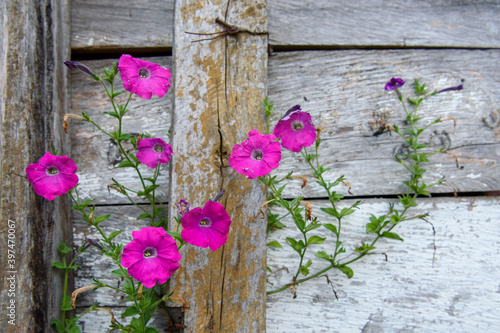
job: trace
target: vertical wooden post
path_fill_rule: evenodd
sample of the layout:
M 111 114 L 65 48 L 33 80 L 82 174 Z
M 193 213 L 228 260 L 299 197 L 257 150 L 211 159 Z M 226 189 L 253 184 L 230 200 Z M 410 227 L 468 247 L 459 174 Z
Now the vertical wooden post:
M 28 164 L 36 162 L 49 148 L 56 148 L 60 154 L 68 154 L 69 140 L 62 136 L 62 115 L 68 108 L 67 80 L 62 62 L 69 57 L 69 16 L 68 1 L 45 0 L 39 1 L 23 0 L 1 1 L 0 68 L 0 123 L 1 129 L 0 172 L 1 176 L 0 199 L 0 251 L 1 255 L 0 286 L 2 297 L 0 327 L 7 332 L 51 332 L 50 322 L 53 317 L 57 317 L 60 305 L 62 280 L 51 268 L 51 263 L 58 258 L 56 249 L 61 239 L 71 239 L 72 227 L 66 199 L 58 198 L 50 202 L 36 195 L 27 181 L 25 169 Z M 7 309 L 12 303 L 16 307 Z
M 228 165 L 228 158 L 234 145 L 246 139 L 251 129 L 265 130 L 262 104 L 267 88 L 267 35 L 251 35 L 245 32 L 219 37 L 212 40 L 193 42 L 199 39 L 214 37 L 214 35 L 196 36 L 185 32 L 211 33 L 224 30 L 223 26 L 214 21 L 219 18 L 240 28 L 255 32 L 265 32 L 267 28 L 266 0 L 219 1 L 207 0 L 180 0 L 175 2 L 174 47 L 175 77 L 175 95 L 172 136 L 173 156 L 171 167 L 171 204 L 184 197 L 193 207 L 201 206 L 223 189 L 227 191 L 221 202 L 231 216 L 232 224 L 227 243 L 216 251 L 188 246 L 182 249 L 183 265 L 171 281 L 171 287 L 177 297 L 185 297 L 189 306 L 184 315 L 184 322 L 187 332 L 265 332 L 266 222 L 258 211 L 265 199 L 264 191 L 257 181 L 248 180 L 236 173 Z M 175 207 L 171 205 L 171 214 Z

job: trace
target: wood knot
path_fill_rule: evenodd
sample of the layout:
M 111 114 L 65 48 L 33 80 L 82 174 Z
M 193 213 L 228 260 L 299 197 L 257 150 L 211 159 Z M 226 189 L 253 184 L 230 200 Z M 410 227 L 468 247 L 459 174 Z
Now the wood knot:
M 498 110 L 492 110 L 491 112 L 484 116 L 483 117 L 483 121 L 485 125 L 491 128 L 495 128 L 499 126 L 500 122 L 500 115 Z
M 399 146 L 396 146 L 393 152 L 393 155 L 398 159 L 405 160 L 407 159 L 407 155 L 410 154 L 409 144 L 404 143 Z
M 450 149 L 451 145 L 451 139 L 449 135 L 446 131 L 442 131 L 440 134 L 438 131 L 434 131 L 430 139 L 430 143 L 433 147 L 442 148 L 446 150 Z

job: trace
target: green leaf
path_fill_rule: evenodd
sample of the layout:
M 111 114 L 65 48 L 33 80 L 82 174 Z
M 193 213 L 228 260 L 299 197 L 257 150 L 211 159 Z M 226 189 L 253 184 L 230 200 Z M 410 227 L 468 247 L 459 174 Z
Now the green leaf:
M 338 234 L 336 226 L 332 224 L 324 224 L 323 226 L 334 233 L 336 235 Z
M 159 333 L 155 328 L 151 327 L 146 327 L 145 332 L 146 333 Z
M 57 251 L 63 256 L 72 251 L 72 249 L 66 245 L 67 244 L 63 241 L 61 241 L 58 246 Z
M 127 277 L 121 269 L 117 269 L 112 271 L 111 270 L 111 274 L 114 276 L 121 277 Z
M 316 253 L 316 257 L 326 260 L 330 261 L 332 258 L 332 256 L 327 254 L 325 251 L 319 251 Z
M 65 269 L 66 267 L 67 266 L 62 263 L 58 261 L 56 261 L 52 263 L 52 267 L 60 269 Z
M 350 280 L 353 276 L 353 272 L 352 269 L 347 266 L 338 266 L 337 268 L 345 274 L 346 274 L 346 275 Z
M 343 208 L 340 213 L 340 217 L 343 217 L 351 214 L 355 212 L 355 210 L 351 208 Z
M 69 311 L 73 310 L 73 308 L 71 304 L 71 295 L 66 295 L 65 301 L 64 299 L 61 299 L 61 310 L 64 311 Z
M 173 237 L 175 239 L 181 241 L 183 241 L 180 233 L 178 232 L 166 231 L 166 233 Z
M 101 215 L 96 217 L 95 219 L 95 223 L 97 224 L 102 222 L 108 219 L 112 215 L 107 214 L 109 215 Z
M 301 215 L 295 215 L 293 218 L 295 223 L 297 227 L 300 231 L 304 231 L 305 226 L 305 222 Z
M 400 236 L 395 233 L 389 232 L 386 231 L 381 234 L 381 238 L 382 237 L 398 240 L 403 241 L 403 240 Z
M 71 326 L 68 330 L 67 332 L 70 333 L 81 333 L 81 331 L 79 327 L 77 326 Z
M 319 208 L 323 211 L 328 214 L 333 216 L 337 218 L 339 218 L 339 214 L 336 209 L 332 208 Z
M 312 236 L 307 240 L 307 244 L 309 245 L 316 244 L 323 244 L 326 238 L 324 238 L 314 235 L 316 236 Z
M 305 246 L 304 243 L 301 241 L 297 241 L 294 239 L 287 237 L 286 240 L 289 245 L 297 252 L 298 252 L 300 255 L 302 250 Z
M 362 241 L 362 245 L 356 248 L 355 249 L 356 252 L 361 253 L 361 254 L 366 253 L 374 249 L 375 249 L 375 247 L 370 245 L 363 242 Z
M 112 98 L 114 98 L 125 92 L 125 90 L 121 90 L 123 91 L 119 91 L 112 94 Z
M 103 112 L 103 113 L 114 117 L 118 119 L 119 117 L 119 116 L 116 112 L 112 111 L 107 111 Z
M 275 241 L 270 241 L 272 242 L 268 242 L 267 245 L 268 246 L 279 248 L 282 248 L 282 246 L 279 242 Z
M 111 240 L 115 238 L 117 236 L 123 232 L 123 230 L 115 230 L 117 231 L 113 231 L 109 236 L 108 239 Z
M 136 307 L 134 306 L 129 306 L 131 307 L 127 307 L 125 311 L 122 313 L 122 317 L 128 317 L 133 316 L 139 313 Z
M 118 168 L 135 167 L 135 165 L 128 160 L 124 160 L 122 161 L 121 161 L 117 167 Z
M 143 214 L 139 215 L 139 217 L 137 217 L 138 221 L 140 219 L 151 218 L 151 214 L 147 213 L 141 213 Z
M 374 233 L 378 232 L 379 226 L 377 223 L 375 223 L 371 222 L 373 223 L 368 223 L 366 226 L 366 231 L 367 233 L 371 233 L 374 232 Z
M 61 322 L 57 319 L 53 319 L 50 324 L 55 326 L 56 330 L 60 333 L 64 333 L 64 328 Z

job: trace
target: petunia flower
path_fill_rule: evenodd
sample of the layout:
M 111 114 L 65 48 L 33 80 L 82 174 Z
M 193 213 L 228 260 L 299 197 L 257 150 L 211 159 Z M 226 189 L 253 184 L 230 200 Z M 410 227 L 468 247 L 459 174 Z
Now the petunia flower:
M 246 176 L 251 179 L 269 174 L 271 171 L 279 166 L 279 162 L 281 158 L 281 147 L 279 143 L 274 141 L 276 137 L 274 134 L 264 135 L 255 130 L 250 131 L 248 139 L 241 144 L 236 144 L 233 148 L 229 161 L 229 165 L 237 172 Z
M 125 89 L 130 92 L 136 94 L 145 99 L 150 99 L 152 95 L 156 95 L 160 98 L 164 96 L 170 88 L 171 84 L 170 80 L 171 76 L 169 69 L 161 67 L 158 64 L 135 58 L 127 54 L 124 54 L 120 57 L 118 66 L 123 84 Z
M 164 229 L 160 227 L 146 227 L 132 233 L 133 240 L 123 248 L 121 263 L 123 267 L 128 268 L 128 273 L 134 278 L 142 283 L 145 287 L 150 288 L 154 287 L 156 283 L 161 284 L 165 283 L 179 266 L 178 262 L 180 261 L 181 257 L 174 239 L 166 233 Z
M 463 89 L 463 85 L 458 85 L 458 86 L 446 88 L 436 92 L 436 94 L 439 93 L 441 93 L 449 91 L 458 91 Z
M 182 217 L 181 222 L 184 229 L 181 232 L 182 239 L 188 243 L 204 248 L 209 247 L 212 251 L 216 251 L 220 247 L 226 243 L 228 233 L 230 228 L 231 220 L 223 205 L 213 201 L 207 201 L 204 206 L 203 209 L 198 207 L 189 211 Z
M 54 200 L 57 196 L 61 196 L 77 186 L 78 181 L 78 176 L 76 175 L 77 167 L 73 160 L 72 160 L 67 156 L 57 156 L 53 155 L 48 151 L 38 162 L 28 165 L 26 169 L 26 172 L 28 180 L 33 186 L 34 192 L 48 200 Z
M 391 91 L 396 89 L 399 88 L 404 85 L 405 82 L 400 78 L 391 78 L 391 80 L 390 81 L 386 83 L 385 88 L 386 91 Z
M 172 150 L 170 145 L 166 143 L 163 139 L 159 138 L 147 138 L 145 139 L 141 139 L 138 144 L 138 148 L 136 156 L 139 161 L 144 164 L 150 168 L 154 169 L 159 164 L 164 164 L 168 163 L 170 159 L 172 154 Z
M 91 76 L 92 78 L 97 79 L 97 77 L 90 68 L 83 64 L 79 62 L 73 61 L 67 61 L 63 63 L 69 68 L 72 69 L 78 69 L 87 74 Z
M 290 109 L 274 128 L 273 132 L 281 141 L 283 147 L 294 152 L 299 152 L 302 148 L 311 146 L 316 141 L 316 131 L 311 119 L 310 114 L 301 110 L 299 104 L 294 107 L 295 108 Z
M 189 212 L 190 203 L 184 199 L 180 199 L 175 205 L 177 208 L 178 214 L 182 217 L 188 212 Z

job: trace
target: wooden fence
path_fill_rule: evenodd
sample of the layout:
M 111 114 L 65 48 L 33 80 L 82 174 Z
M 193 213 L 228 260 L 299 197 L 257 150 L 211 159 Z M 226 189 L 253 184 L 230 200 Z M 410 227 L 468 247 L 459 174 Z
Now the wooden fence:
M 7 220 L 17 220 L 18 251 L 24 254 L 18 261 L 18 329 L 29 332 L 33 326 L 46 331 L 60 299 L 60 279 L 50 268 L 59 239 L 69 239 L 68 202 L 60 198 L 50 204 L 35 196 L 23 176 L 26 164 L 35 162 L 51 144 L 71 156 L 79 167 L 80 193 L 86 198 L 96 198 L 100 214 L 112 214 L 104 230 L 126 229 L 117 239 L 128 243 L 132 231 L 145 226 L 123 196 L 106 188 L 112 176 L 133 187 L 135 182 L 126 172 L 112 169 L 119 159 L 114 144 L 85 123 L 71 122 L 68 136 L 60 132 L 61 114 L 87 112 L 96 122 L 111 130 L 114 125 L 102 112 L 107 110 L 106 97 L 98 85 L 79 72 L 67 73 L 60 64 L 70 56 L 94 69 L 110 66 L 123 52 L 170 67 L 175 83 L 165 98 L 146 101 L 134 97 L 125 124 L 124 132 L 145 132 L 165 138 L 171 128 L 174 157 L 161 176 L 162 187 L 157 190 L 164 203 L 186 198 L 198 206 L 223 188 L 229 193 L 224 203 L 234 221 L 226 245 L 214 253 L 205 249 L 182 251 L 184 267 L 170 281 L 178 296 L 186 298 L 189 308 L 176 314 L 191 332 L 494 332 L 500 325 L 497 309 L 500 304 L 498 276 L 499 267 L 500 115 L 500 38 L 500 3 L 493 1 L 352 1 L 304 0 L 236 1 L 84 0 L 32 2 L 19 0 L 4 3 L 0 89 L 2 93 L 2 191 L 1 195 L 2 235 L 6 234 Z M 233 145 L 244 140 L 250 129 L 264 129 L 263 99 L 267 94 L 277 109 L 272 122 L 292 106 L 299 103 L 322 131 L 321 164 L 331 168 L 326 177 L 345 176 L 352 187 L 350 195 L 345 187 L 339 191 L 346 195 L 342 208 L 362 199 L 361 208 L 344 223 L 348 252 L 370 237 L 363 231 L 370 214 L 382 214 L 403 190 L 407 173 L 394 158 L 404 142 L 387 132 L 376 135 L 378 122 L 403 125 L 403 112 L 397 99 L 382 88 L 391 77 L 403 77 L 409 85 L 416 77 L 435 90 L 463 84 L 463 90 L 430 98 L 422 107 L 423 121 L 452 117 L 457 121 L 439 123 L 422 141 L 457 154 L 461 169 L 451 155 L 434 156 L 427 168 L 429 180 L 445 177 L 449 187 L 435 187 L 431 198 L 420 199 L 416 214 L 429 212 L 428 223 L 414 219 L 397 227 L 405 242 L 379 241 L 376 254 L 353 264 L 354 278 L 332 271 L 298 286 L 295 299 L 289 291 L 266 296 L 265 292 L 290 282 L 294 272 L 285 268 L 297 259 L 289 249 L 265 248 L 268 241 L 298 236 L 290 228 L 275 231 L 266 239 L 266 222 L 259 216 L 259 207 L 265 200 L 264 189 L 256 182 L 245 180 L 228 167 L 227 160 Z M 91 250 L 83 254 L 74 282 L 75 288 L 91 284 L 93 277 L 106 283 L 117 283 L 106 274 L 110 261 Z M 327 219 L 319 208 L 327 205 L 326 197 L 312 180 L 301 190 L 301 179 L 287 185 L 286 197 L 304 196 L 320 219 Z M 119 314 L 127 305 L 119 294 L 97 291 L 79 296 L 77 314 L 97 301 Z M 213 21 L 218 17 L 243 29 L 270 35 L 237 34 L 193 43 L 198 37 L 184 32 L 188 31 L 212 33 L 223 29 Z M 278 174 L 310 175 L 301 156 L 284 151 Z M 104 332 L 109 323 L 109 313 L 93 312 L 81 317 L 82 332 Z M 77 214 L 73 214 L 73 241 L 77 245 L 94 236 Z M 156 327 L 168 327 L 168 316 L 159 314 L 153 318 Z M 311 255 L 313 272 L 325 266 Z M 2 271 L 1 290 L 6 286 L 6 273 Z M 2 264 L 7 250 L 2 240 Z M 274 272 L 266 274 L 266 264 Z

